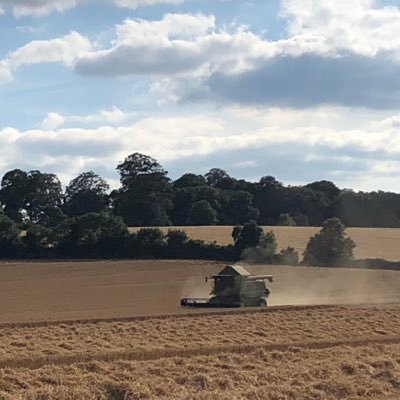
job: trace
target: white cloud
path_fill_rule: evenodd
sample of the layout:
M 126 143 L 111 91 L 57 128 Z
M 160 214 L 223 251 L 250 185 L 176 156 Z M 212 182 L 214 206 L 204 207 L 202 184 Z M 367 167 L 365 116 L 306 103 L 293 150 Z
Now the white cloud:
M 115 4 L 121 7 L 125 7 L 128 8 L 135 9 L 140 7 L 157 5 L 162 4 L 170 4 L 177 5 L 181 4 L 186 0 L 114 0 Z
M 75 68 L 77 72 L 90 75 L 136 75 L 159 76 L 208 76 L 215 71 L 222 70 L 233 73 L 249 69 L 260 57 L 270 57 L 276 54 L 279 49 L 273 44 L 262 39 L 258 36 L 241 27 L 231 33 L 225 30 L 216 29 L 214 16 L 180 14 L 166 14 L 161 21 L 132 20 L 128 19 L 116 28 L 116 37 L 110 48 L 90 52 L 82 56 L 77 62 Z
M 10 80 L 13 71 L 23 65 L 36 64 L 54 62 L 60 62 L 67 66 L 71 67 L 76 59 L 81 55 L 91 50 L 92 45 L 88 39 L 76 32 L 72 32 L 63 37 L 49 40 L 40 40 L 32 41 L 27 44 L 8 54 L 6 58 L 0 61 L 0 83 Z
M 70 67 L 76 58 L 77 59 L 81 53 L 82 54 L 90 50 L 92 46 L 88 39 L 76 32 L 72 32 L 67 35 L 58 39 L 32 41 L 9 55 L 6 61 L 12 70 L 22 65 L 51 62 L 61 62 Z
M 59 114 L 54 112 L 49 112 L 42 122 L 42 128 L 45 130 L 52 130 L 56 129 L 64 124 L 65 120 L 63 116 Z
M 380 121 L 374 122 L 376 121 L 373 122 L 372 127 L 374 129 L 378 129 L 382 128 L 387 129 L 400 129 L 400 115 L 395 115 L 388 118 L 386 118 Z
M 13 13 L 17 18 L 26 16 L 31 15 L 39 17 L 47 15 L 53 12 L 62 12 L 68 10 L 77 6 L 78 2 L 83 0 L 19 0 L 0 0 L 0 5 L 12 7 Z
M 186 39 L 207 34 L 211 29 L 215 28 L 215 16 L 208 16 L 201 14 L 192 15 L 190 14 L 166 14 L 162 20 L 150 21 L 142 19 L 126 19 L 123 24 L 116 26 L 116 34 L 117 38 L 115 42 L 116 45 L 131 45 L 140 42 L 151 43 L 173 38 Z
M 110 125 L 119 125 L 136 116 L 136 112 L 124 112 L 114 105 L 112 108 L 99 111 L 95 113 L 87 115 L 64 115 L 54 112 L 49 112 L 43 120 L 41 125 L 44 130 L 49 130 L 51 131 L 66 125 L 71 126 L 83 126 L 81 125 L 100 126 L 105 124 Z
M 393 7 L 377 7 L 372 0 L 329 0 L 322 2 L 315 0 L 284 0 L 281 12 L 288 21 L 288 37 L 270 42 L 244 27 L 228 30 L 219 28 L 213 18 L 200 15 L 181 15 L 167 14 L 161 21 L 127 20 L 116 28 L 116 37 L 109 48 L 88 52 L 78 59 L 75 65 L 75 72 L 85 75 L 115 76 L 122 75 L 141 75 L 153 78 L 152 91 L 159 89 L 164 98 L 175 101 L 196 99 L 256 103 L 269 105 L 304 107 L 320 104 L 335 104 L 371 107 L 397 107 L 398 90 L 397 85 L 390 85 L 393 76 L 397 76 L 400 68 L 400 9 Z M 271 80 L 282 83 L 286 91 L 279 94 Z M 247 100 L 242 97 L 240 87 L 250 87 Z M 373 82 L 374 88 L 365 96 L 368 81 Z M 219 72 L 223 75 L 210 82 L 206 80 Z M 221 88 L 220 80 L 227 84 Z M 233 97 L 229 90 L 236 92 Z M 294 86 L 291 94 L 290 84 Z M 290 71 L 296 71 L 297 77 Z
M 324 42 L 329 49 L 336 51 L 346 50 L 358 54 L 373 57 L 379 52 L 394 51 L 398 52 L 400 48 L 400 9 L 393 6 L 378 7 L 377 2 L 372 0 L 283 0 L 281 15 L 289 19 L 288 33 L 292 38 L 314 37 Z
M 4 7 L 9 7 L 12 11 L 15 17 L 19 18 L 27 16 L 43 17 L 55 12 L 64 12 L 74 8 L 81 4 L 91 1 L 95 3 L 95 0 L 0 0 L 0 15 L 5 13 Z M 107 0 L 118 6 L 133 9 L 137 8 L 162 4 L 166 4 L 177 5 L 181 4 L 186 0 Z
M 65 183 L 75 175 L 85 169 L 97 167 L 107 178 L 116 179 L 114 168 L 128 154 L 137 151 L 154 156 L 175 174 L 186 171 L 204 172 L 211 167 L 219 166 L 227 169 L 237 176 L 257 178 L 270 172 L 288 183 L 306 182 L 318 179 L 333 179 L 339 184 L 364 189 L 389 189 L 378 185 L 385 180 L 392 185 L 391 189 L 400 188 L 396 182 L 400 166 L 397 161 L 400 157 L 400 129 L 377 127 L 380 121 L 391 119 L 390 114 L 382 111 L 371 113 L 364 110 L 325 107 L 307 110 L 235 108 L 212 110 L 182 116 L 177 112 L 169 117 L 153 116 L 130 122 L 123 122 L 114 126 L 105 124 L 90 128 L 60 128 L 65 117 L 65 124 L 73 123 L 68 118 L 92 121 L 97 116 L 105 115 L 103 111 L 87 116 L 64 117 L 54 113 L 47 116 L 43 129 L 20 131 L 10 128 L 0 130 L 0 147 L 1 173 L 12 167 L 29 169 L 34 168 L 60 173 Z M 362 180 L 364 176 L 374 177 L 371 181 Z
M 106 48 L 93 48 L 87 39 L 75 32 L 68 37 L 38 42 L 32 42 L 14 52 L 9 58 L 17 59 L 21 53 L 21 63 L 29 63 L 30 58 L 25 56 L 29 48 L 29 55 L 39 60 L 33 62 L 59 61 L 85 75 L 102 75 L 107 76 L 130 75 L 142 75 L 155 78 L 207 78 L 216 72 L 232 75 L 254 70 L 279 57 L 297 58 L 303 55 L 312 55 L 333 61 L 348 54 L 372 57 L 383 52 L 397 53 L 400 49 L 400 9 L 393 7 L 376 7 L 372 0 L 329 0 L 322 2 L 315 0 L 284 0 L 282 6 L 282 14 L 288 21 L 288 37 L 275 41 L 269 41 L 253 33 L 248 28 L 242 27 L 228 30 L 217 27 L 214 16 L 182 14 L 166 14 L 161 20 L 151 21 L 140 19 L 128 19 L 116 27 L 115 39 Z M 52 47 L 54 57 L 45 57 L 46 46 Z M 150 4 L 145 1 L 129 1 L 132 6 Z M 60 42 L 66 44 L 57 56 L 54 50 L 57 45 L 61 48 Z M 41 4 L 52 2 L 43 0 Z
M 12 75 L 10 70 L 6 63 L 4 61 L 0 61 L 0 84 L 8 82 L 12 80 Z

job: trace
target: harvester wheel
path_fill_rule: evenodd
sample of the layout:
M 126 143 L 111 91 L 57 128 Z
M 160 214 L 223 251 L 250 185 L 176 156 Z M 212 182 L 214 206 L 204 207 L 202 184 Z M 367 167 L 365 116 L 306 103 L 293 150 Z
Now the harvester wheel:
M 259 303 L 259 307 L 267 307 L 267 300 L 263 298 L 261 299 L 260 299 Z

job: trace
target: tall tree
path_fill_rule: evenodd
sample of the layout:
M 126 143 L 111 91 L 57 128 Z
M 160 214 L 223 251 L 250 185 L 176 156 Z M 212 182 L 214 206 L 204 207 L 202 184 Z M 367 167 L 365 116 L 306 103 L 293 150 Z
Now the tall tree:
M 265 176 L 260 179 L 256 186 L 254 201 L 256 206 L 259 210 L 260 213 L 259 218 L 259 223 L 262 225 L 275 225 L 279 218 L 280 214 L 287 212 L 287 193 L 285 188 L 282 183 L 278 181 L 272 176 Z
M 207 186 L 190 186 L 174 190 L 173 208 L 171 213 L 173 224 L 179 226 L 188 224 L 189 215 L 194 204 L 201 201 L 207 201 L 214 210 L 219 214 L 221 209 L 220 200 L 220 190 Z
M 118 215 L 122 216 L 126 224 L 130 226 L 147 226 L 170 225 L 170 220 L 168 214 L 172 206 L 172 186 L 165 170 L 162 167 L 155 159 L 139 153 L 134 153 L 126 158 L 124 162 L 121 163 L 116 167 L 120 174 L 121 188 L 111 194 L 115 211 Z
M 316 265 L 329 266 L 347 262 L 353 258 L 353 250 L 356 246 L 354 241 L 346 235 L 345 231 L 346 227 L 341 222 L 339 218 L 332 218 L 327 220 L 323 223 L 321 231 L 312 237 L 310 239 L 304 252 L 304 263 L 311 265 Z
M 113 257 L 121 255 L 124 252 L 129 235 L 128 230 L 121 217 L 118 217 L 110 213 L 104 212 L 102 213 L 89 213 L 78 217 L 74 217 L 67 220 L 57 228 L 58 232 L 59 249 L 62 254 L 70 256 L 97 257 Z
M 221 223 L 228 225 L 242 225 L 252 220 L 256 221 L 259 215 L 259 211 L 254 207 L 253 200 L 253 195 L 246 191 L 240 190 L 235 191 L 223 191 L 222 196 L 223 200 L 221 201 L 222 205 L 222 214 Z
M 173 182 L 174 189 L 180 189 L 189 187 L 193 187 L 204 186 L 207 184 L 206 180 L 202 175 L 198 175 L 191 173 L 186 173 L 179 178 Z
M 4 207 L 5 214 L 16 221 L 26 220 L 35 223 L 41 223 L 47 225 L 57 224 L 62 215 L 61 209 L 62 197 L 62 191 L 61 184 L 58 178 L 55 174 L 43 173 L 36 170 L 27 172 L 18 169 L 7 172 L 4 176 L 1 183 L 0 196 L 0 200 Z
M 5 214 L 13 220 L 18 222 L 22 220 L 22 212 L 25 206 L 28 189 L 28 175 L 26 172 L 19 169 L 15 169 L 7 172 L 3 177 L 1 183 L 0 196 L 0 200 L 3 205 Z
M 15 256 L 17 252 L 18 245 L 20 244 L 20 232 L 15 222 L 7 216 L 1 213 L 0 214 L 0 258 Z
M 207 200 L 202 200 L 197 202 L 191 207 L 187 221 L 188 225 L 215 225 L 217 222 L 217 212 L 215 211 Z
M 227 190 L 232 188 L 235 182 L 235 179 L 230 176 L 225 170 L 218 168 L 212 168 L 210 171 L 205 174 L 206 181 L 208 185 L 212 186 L 212 187 L 224 190 Z
M 232 233 L 232 237 L 234 240 L 234 244 L 239 256 L 243 250 L 247 248 L 258 246 L 261 242 L 264 236 L 263 229 L 257 225 L 254 221 L 244 224 L 244 226 L 234 226 Z
M 109 187 L 108 183 L 103 178 L 91 171 L 82 173 L 71 181 L 69 185 L 66 187 L 65 198 L 65 207 L 68 214 L 72 216 L 78 216 L 87 213 L 98 213 L 105 210 L 109 204 L 109 198 L 107 194 Z
M 62 216 L 61 208 L 62 202 L 62 189 L 60 180 L 55 174 L 45 173 L 36 170 L 28 172 L 28 180 L 29 184 L 28 189 L 28 193 L 25 206 L 29 220 L 33 223 L 40 223 L 49 226 L 58 224 Z

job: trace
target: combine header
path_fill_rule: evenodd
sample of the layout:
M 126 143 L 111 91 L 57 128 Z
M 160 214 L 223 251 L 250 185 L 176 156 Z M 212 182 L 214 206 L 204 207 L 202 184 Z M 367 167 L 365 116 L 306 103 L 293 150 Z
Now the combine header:
M 247 270 L 240 266 L 227 266 L 218 274 L 205 279 L 213 279 L 214 283 L 210 298 L 185 298 L 181 299 L 181 307 L 212 308 L 256 307 L 263 307 L 267 306 L 267 299 L 270 293 L 265 281 L 273 282 L 273 277 L 270 275 L 251 275 Z

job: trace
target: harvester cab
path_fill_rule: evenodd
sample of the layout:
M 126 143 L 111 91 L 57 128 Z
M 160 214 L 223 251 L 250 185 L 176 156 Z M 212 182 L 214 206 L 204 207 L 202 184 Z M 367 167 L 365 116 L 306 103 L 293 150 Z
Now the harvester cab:
M 266 281 L 273 282 L 273 275 L 252 275 L 244 268 L 240 266 L 226 266 L 221 272 L 206 279 L 206 281 L 209 279 L 213 280 L 213 288 L 210 294 L 213 297 L 207 298 L 185 298 L 181 299 L 181 307 L 204 307 L 202 308 L 214 307 L 218 308 L 225 307 L 263 307 L 267 306 L 267 300 L 270 292 L 266 285 Z

